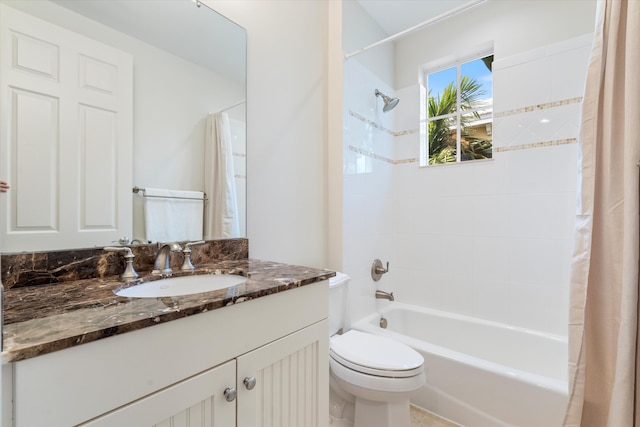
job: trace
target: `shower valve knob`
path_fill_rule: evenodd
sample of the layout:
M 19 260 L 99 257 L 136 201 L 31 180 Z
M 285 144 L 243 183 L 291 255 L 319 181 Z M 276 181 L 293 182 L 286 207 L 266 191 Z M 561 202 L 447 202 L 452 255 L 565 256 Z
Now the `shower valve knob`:
M 387 273 L 389 270 L 389 262 L 386 263 L 386 268 L 382 266 L 384 265 L 382 263 L 379 259 L 375 259 L 371 267 L 371 275 L 373 280 L 375 281 L 379 281 L 383 274 Z
M 387 273 L 389 270 L 389 262 L 387 262 L 386 267 L 387 268 L 384 268 L 380 266 L 376 266 L 376 273 L 383 274 Z

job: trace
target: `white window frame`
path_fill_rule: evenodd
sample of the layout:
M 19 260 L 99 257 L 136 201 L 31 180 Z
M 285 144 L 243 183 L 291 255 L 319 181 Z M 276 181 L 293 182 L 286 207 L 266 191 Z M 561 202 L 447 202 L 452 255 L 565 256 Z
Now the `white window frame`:
M 461 116 L 467 115 L 479 111 L 486 109 L 486 105 L 463 111 L 460 107 L 460 95 L 461 66 L 467 63 L 495 54 L 492 46 L 464 56 L 444 58 L 425 65 L 421 68 L 420 79 L 420 154 L 419 162 L 420 167 L 427 167 L 477 162 L 492 159 L 484 159 L 461 161 Z M 428 117 L 428 76 L 454 67 L 456 68 L 456 112 L 435 117 Z M 452 162 L 434 165 L 429 165 L 429 146 L 428 123 L 437 120 L 448 119 L 450 118 L 456 118 L 456 161 Z M 492 99 L 491 107 L 492 111 L 494 103 Z M 493 123 L 493 114 L 490 122 Z M 493 100 L 493 89 L 491 96 Z

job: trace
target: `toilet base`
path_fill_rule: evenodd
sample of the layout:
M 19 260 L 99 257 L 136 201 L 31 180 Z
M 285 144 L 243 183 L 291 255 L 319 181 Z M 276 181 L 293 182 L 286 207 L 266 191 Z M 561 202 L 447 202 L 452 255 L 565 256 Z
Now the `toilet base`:
M 375 401 L 357 396 L 344 389 L 341 385 L 350 386 L 334 376 L 332 371 L 330 378 L 330 415 L 338 419 L 342 419 L 353 425 L 353 427 L 410 427 L 410 393 L 405 393 L 389 401 Z
M 408 399 L 394 402 L 380 402 L 364 399 L 356 396 L 354 427 L 410 427 L 410 402 Z

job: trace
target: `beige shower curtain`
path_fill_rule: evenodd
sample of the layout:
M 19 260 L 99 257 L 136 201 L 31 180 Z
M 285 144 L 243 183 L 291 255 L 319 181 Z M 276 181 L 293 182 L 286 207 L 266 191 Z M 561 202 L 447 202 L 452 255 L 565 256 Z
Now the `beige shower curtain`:
M 569 401 L 563 426 L 602 427 L 640 426 L 640 408 L 638 348 L 639 229 L 640 92 L 640 0 L 600 0 L 598 6 L 593 50 L 588 72 L 580 137 L 581 160 L 580 193 L 578 200 L 576 245 L 572 271 L 569 334 Z
M 234 169 L 233 151 L 229 117 L 225 111 L 207 115 L 206 123 L 205 146 L 204 154 L 205 168 L 204 188 L 208 198 L 205 208 L 204 223 L 204 231 L 205 239 L 212 239 L 240 237 L 237 200 Z

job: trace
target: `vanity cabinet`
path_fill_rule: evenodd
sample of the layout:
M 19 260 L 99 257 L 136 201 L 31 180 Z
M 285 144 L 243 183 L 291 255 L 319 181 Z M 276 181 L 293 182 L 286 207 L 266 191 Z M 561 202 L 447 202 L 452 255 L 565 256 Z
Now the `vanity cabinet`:
M 328 282 L 324 281 L 204 313 L 134 331 L 14 363 L 11 370 L 13 389 L 13 427 L 45 426 L 49 427 L 78 425 L 86 427 L 206 426 L 247 427 L 267 425 L 299 427 L 328 426 L 328 303 L 317 303 L 328 300 Z M 225 397 L 225 390 L 236 389 L 237 398 Z
M 322 381 L 318 376 L 326 370 L 318 364 L 324 359 L 318 353 L 328 326 L 326 322 L 320 322 L 313 325 L 165 389 L 87 423 L 82 423 L 82 427 L 150 426 L 157 427 L 169 426 L 198 427 L 261 426 L 267 419 L 272 426 L 317 426 L 318 395 Z

